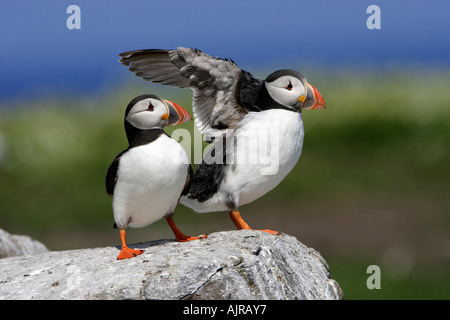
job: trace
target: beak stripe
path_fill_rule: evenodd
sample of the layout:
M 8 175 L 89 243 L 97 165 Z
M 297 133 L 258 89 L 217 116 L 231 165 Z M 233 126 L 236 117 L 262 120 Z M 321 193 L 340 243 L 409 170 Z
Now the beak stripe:
M 308 96 L 308 102 L 309 100 L 308 106 L 304 106 L 305 109 L 322 109 L 326 107 L 325 102 L 322 96 L 319 92 L 315 87 L 308 83 L 308 88 L 311 92 L 312 94 L 312 98 L 308 91 L 309 98 Z M 312 105 L 310 108 L 309 106 L 312 104 Z
M 172 126 L 176 125 L 192 120 L 192 118 L 188 112 L 183 108 L 179 105 L 173 102 L 168 100 L 164 100 L 169 108 L 169 113 L 168 118 L 169 116 L 169 121 L 168 125 Z

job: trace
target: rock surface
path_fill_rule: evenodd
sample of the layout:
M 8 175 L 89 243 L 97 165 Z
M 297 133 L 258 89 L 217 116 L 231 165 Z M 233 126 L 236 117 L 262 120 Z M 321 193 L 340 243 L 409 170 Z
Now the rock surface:
M 0 228 L 0 258 L 11 257 L 15 256 L 28 255 L 38 254 L 43 253 L 49 251 L 44 244 L 38 241 L 34 240 L 30 237 L 25 235 L 12 235 Z
M 205 239 L 181 243 L 170 240 L 161 240 L 138 244 L 130 247 L 146 249 L 143 254 L 134 258 L 120 261 L 116 260 L 119 251 L 117 247 L 97 248 L 43 253 L 38 255 L 4 258 L 0 260 L 0 300 L 7 299 L 236 299 L 340 299 L 344 296 L 337 282 L 332 279 L 327 264 L 318 252 L 301 244 L 296 238 L 288 235 L 275 236 L 264 232 L 250 230 L 212 233 Z

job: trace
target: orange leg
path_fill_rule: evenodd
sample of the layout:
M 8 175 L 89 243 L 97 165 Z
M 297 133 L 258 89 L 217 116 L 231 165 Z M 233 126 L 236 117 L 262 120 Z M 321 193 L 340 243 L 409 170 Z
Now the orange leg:
M 231 211 L 230 211 L 229 215 L 231 219 L 236 226 L 238 230 L 253 230 L 243 219 L 241 216 L 239 211 L 237 210 L 233 210 Z M 257 231 L 262 231 L 277 235 L 280 235 L 280 232 L 271 230 L 269 229 L 265 229 L 263 230 L 259 230 Z
M 185 242 L 193 240 L 203 239 L 207 237 L 207 235 L 205 235 L 198 237 L 193 237 L 184 235 L 178 228 L 175 224 L 173 219 L 174 218 L 170 217 L 166 219 L 173 232 L 175 236 L 176 241 L 181 242 Z
M 122 248 L 117 258 L 117 260 L 121 260 L 131 258 L 141 254 L 145 251 L 143 250 L 136 250 L 128 248 L 125 241 L 126 236 L 126 232 L 125 229 L 120 229 L 119 232 L 120 232 L 120 236 L 122 243 Z

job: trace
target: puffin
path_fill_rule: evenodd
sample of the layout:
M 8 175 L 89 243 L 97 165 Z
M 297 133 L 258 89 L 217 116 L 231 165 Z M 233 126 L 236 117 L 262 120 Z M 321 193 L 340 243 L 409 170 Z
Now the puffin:
M 125 112 L 124 125 L 129 146 L 117 155 L 108 168 L 105 182 L 106 186 L 106 191 L 112 198 L 112 205 L 115 223 L 113 228 L 118 228 L 122 244 L 117 260 L 132 258 L 145 252 L 129 248 L 126 244 L 126 227 L 138 228 L 145 227 L 160 219 L 165 218 L 175 235 L 176 241 L 188 241 L 200 238 L 184 235 L 176 226 L 173 219 L 174 210 L 178 203 L 181 195 L 187 194 L 191 183 L 192 169 L 186 153 L 179 143 L 174 140 L 162 129 L 166 126 L 174 126 L 193 119 L 188 112 L 178 104 L 151 94 L 144 94 L 133 99 L 128 105 Z
M 189 190 L 180 198 L 180 203 L 200 213 L 209 212 L 227 212 L 238 230 L 252 229 L 241 216 L 240 207 L 256 200 L 277 186 L 295 166 L 302 152 L 304 135 L 302 115 L 303 109 L 322 109 L 326 106 L 323 97 L 315 87 L 309 83 L 305 77 L 297 71 L 284 69 L 275 71 L 262 80 L 256 78 L 250 73 L 238 67 L 234 60 L 213 57 L 197 49 L 179 47 L 173 50 L 147 49 L 130 51 L 119 54 L 121 63 L 137 76 L 150 82 L 182 88 L 189 88 L 193 90 L 193 112 L 195 125 L 211 146 L 194 173 Z M 265 228 L 263 231 L 278 235 L 280 232 Z

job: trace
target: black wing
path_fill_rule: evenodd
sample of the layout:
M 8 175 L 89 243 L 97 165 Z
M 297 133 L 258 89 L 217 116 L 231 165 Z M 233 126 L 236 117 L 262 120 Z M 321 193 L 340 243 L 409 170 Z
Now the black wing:
M 120 159 L 124 152 L 125 152 L 129 149 L 122 151 L 113 161 L 110 165 L 107 171 L 106 180 L 105 178 L 106 191 L 108 195 L 113 196 L 114 192 L 114 189 L 117 182 L 118 176 L 117 178 L 117 173 L 119 165 Z
M 201 163 L 196 170 L 192 178 L 192 184 L 186 196 L 191 199 L 195 199 L 200 202 L 206 201 L 216 193 L 224 177 L 224 171 L 227 165 L 226 156 L 226 148 L 227 144 L 225 139 L 221 149 L 217 148 L 213 148 L 206 154 Z M 212 161 L 213 158 L 217 160 L 219 159 L 222 161 Z
M 183 196 L 187 195 L 192 184 L 192 180 L 193 174 L 194 176 L 193 170 L 190 164 L 189 163 L 188 169 L 186 181 L 185 185 L 180 196 L 180 197 Z

